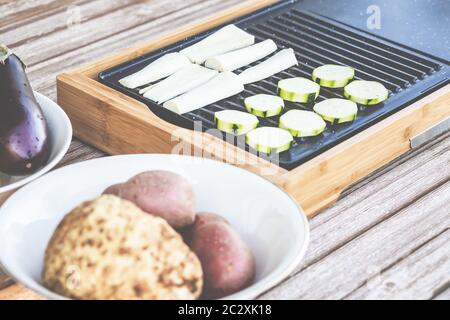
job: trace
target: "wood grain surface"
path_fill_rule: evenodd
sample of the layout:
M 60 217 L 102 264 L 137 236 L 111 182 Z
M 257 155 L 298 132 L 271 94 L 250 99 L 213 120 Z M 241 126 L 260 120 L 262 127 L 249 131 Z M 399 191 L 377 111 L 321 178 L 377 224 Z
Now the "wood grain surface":
M 385 166 L 345 191 L 336 204 L 311 220 L 311 242 L 306 258 L 290 277 L 260 297 L 268 299 L 421 299 L 450 300 L 450 134 L 447 133 Z M 155 0 L 151 1 L 129 0 L 44 0 L 34 1 L 19 0 L 15 1 L 0 1 L 0 39 L 19 53 L 27 64 L 32 85 L 38 91 L 56 100 L 56 76 L 127 48 L 174 29 L 241 3 L 237 0 Z M 37 295 L 17 284 L 0 270 L 0 299 L 39 299 Z M 70 150 L 59 166 L 104 156 L 101 152 L 74 139 Z

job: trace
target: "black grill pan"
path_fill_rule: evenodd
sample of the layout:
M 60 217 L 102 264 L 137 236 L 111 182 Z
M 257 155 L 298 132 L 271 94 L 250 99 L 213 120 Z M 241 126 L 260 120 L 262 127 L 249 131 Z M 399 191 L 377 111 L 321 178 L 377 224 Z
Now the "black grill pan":
M 351 124 L 329 126 L 323 134 L 317 137 L 297 139 L 291 149 L 280 154 L 277 160 L 281 167 L 290 170 L 376 123 L 449 82 L 448 76 L 449 66 L 445 61 L 378 37 L 311 12 L 302 9 L 302 1 L 285 1 L 231 22 L 255 35 L 258 41 L 270 38 L 276 42 L 280 49 L 290 47 L 295 50 L 300 65 L 265 80 L 247 86 L 243 93 L 198 110 L 182 115 L 171 112 L 138 94 L 138 90 L 127 89 L 119 84 L 118 80 L 136 72 L 166 53 L 178 51 L 200 40 L 221 27 L 216 28 L 101 72 L 98 76 L 99 81 L 146 104 L 154 113 L 164 120 L 185 128 L 194 129 L 194 123 L 200 121 L 203 131 L 215 128 L 214 115 L 216 111 L 227 109 L 244 110 L 243 99 L 249 96 L 260 93 L 277 94 L 277 82 L 281 79 L 299 76 L 310 78 L 312 70 L 321 65 L 330 63 L 348 65 L 356 69 L 356 79 L 373 80 L 383 83 L 390 92 L 390 98 L 383 104 L 369 107 L 359 106 L 358 118 Z M 334 97 L 343 97 L 342 90 L 334 90 L 322 88 L 317 102 Z M 286 111 L 293 108 L 311 110 L 313 106 L 287 102 Z M 260 119 L 261 125 L 278 126 L 278 116 L 270 119 Z

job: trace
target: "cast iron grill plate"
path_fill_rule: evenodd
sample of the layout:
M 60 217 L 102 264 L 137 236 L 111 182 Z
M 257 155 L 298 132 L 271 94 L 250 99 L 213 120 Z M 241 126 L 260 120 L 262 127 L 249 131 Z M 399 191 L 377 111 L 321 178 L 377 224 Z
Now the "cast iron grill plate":
M 277 94 L 277 82 L 282 79 L 300 76 L 310 78 L 313 69 L 324 64 L 339 64 L 351 66 L 357 71 L 355 79 L 372 80 L 382 82 L 390 92 L 390 97 L 385 103 L 370 107 L 360 106 L 357 119 L 350 124 L 329 125 L 326 131 L 318 137 L 296 139 L 291 149 L 276 156 L 272 155 L 258 154 L 260 156 L 277 163 L 281 167 L 290 170 L 376 123 L 449 82 L 448 75 L 449 66 L 436 58 L 396 44 L 315 14 L 301 10 L 301 2 L 286 1 L 231 22 L 256 36 L 257 42 L 270 38 L 276 42 L 280 49 L 292 47 L 295 51 L 300 65 L 265 80 L 245 86 L 245 91 L 240 94 L 203 108 L 183 115 L 176 114 L 138 94 L 139 89 L 127 89 L 119 84 L 118 80 L 136 72 L 166 53 L 178 51 L 200 40 L 221 27 L 215 28 L 199 35 L 188 38 L 182 41 L 101 72 L 98 77 L 99 81 L 146 104 L 154 113 L 164 120 L 182 127 L 193 129 L 196 122 L 204 131 L 215 128 L 214 112 L 226 109 L 244 110 L 243 101 L 246 97 L 260 93 Z M 322 87 L 317 102 L 334 97 L 343 97 L 342 89 L 328 89 Z M 312 105 L 286 102 L 285 112 L 291 109 L 312 110 Z M 278 126 L 279 116 L 267 119 L 260 119 L 260 125 Z M 249 147 L 235 140 L 236 145 L 254 153 Z M 244 68 L 235 72 L 240 73 Z

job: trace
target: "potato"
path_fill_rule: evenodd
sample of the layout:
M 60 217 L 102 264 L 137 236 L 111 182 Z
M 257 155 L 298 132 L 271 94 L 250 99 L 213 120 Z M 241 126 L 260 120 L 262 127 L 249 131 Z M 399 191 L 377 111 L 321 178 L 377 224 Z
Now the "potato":
M 227 224 L 229 224 L 229 223 L 226 219 L 221 216 L 214 213 L 202 212 L 196 214 L 195 220 L 194 224 L 191 225 L 184 228 L 180 230 L 178 230 L 179 232 L 182 236 L 184 241 L 189 244 L 191 242 L 193 233 L 199 228 L 205 225 L 206 224 L 218 222 L 223 222 Z
M 124 186 L 125 185 L 124 183 L 120 183 L 120 184 L 113 185 L 107 188 L 103 193 L 103 194 L 108 195 L 117 195 Z
M 223 222 L 227 224 L 229 224 L 229 222 L 223 217 L 219 215 L 214 213 L 204 212 L 199 212 L 201 213 L 197 213 L 195 221 L 193 228 L 199 228 L 207 224 L 212 223 L 219 222 Z
M 182 228 L 192 224 L 195 219 L 195 208 L 196 204 L 195 195 L 192 187 L 188 181 L 183 177 L 175 173 L 167 171 L 149 171 L 137 175 L 124 183 L 111 186 L 104 191 L 104 194 L 111 194 L 134 203 L 144 211 L 150 214 L 163 218 L 174 228 Z
M 214 299 L 224 297 L 239 291 L 249 286 L 253 281 L 255 274 L 255 262 L 253 254 L 248 246 L 224 219 L 212 215 L 198 214 L 195 224 L 191 228 L 188 244 L 200 260 L 204 274 L 204 286 L 203 297 L 209 299 Z

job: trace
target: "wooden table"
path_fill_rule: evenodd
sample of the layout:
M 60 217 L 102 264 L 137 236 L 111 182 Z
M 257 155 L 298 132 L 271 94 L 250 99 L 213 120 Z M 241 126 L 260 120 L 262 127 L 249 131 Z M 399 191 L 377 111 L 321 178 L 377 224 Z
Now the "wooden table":
M 311 242 L 306 258 L 293 274 L 283 282 L 261 296 L 266 299 L 403 299 L 450 299 L 450 132 L 405 155 L 347 190 L 336 204 L 311 220 Z M 239 3 L 242 0 L 155 0 L 151 1 L 133 0 L 42 0 L 38 1 L 18 0 L 5 0 L 0 2 L 0 39 L 17 52 L 27 63 L 29 76 L 34 89 L 56 100 L 55 76 L 61 72 L 92 62 L 102 56 L 112 54 L 163 32 L 183 25 Z M 33 293 L 17 284 L 0 271 L 0 299 L 32 299 L 39 298 Z M 104 154 L 75 139 L 62 165 L 104 156 Z

